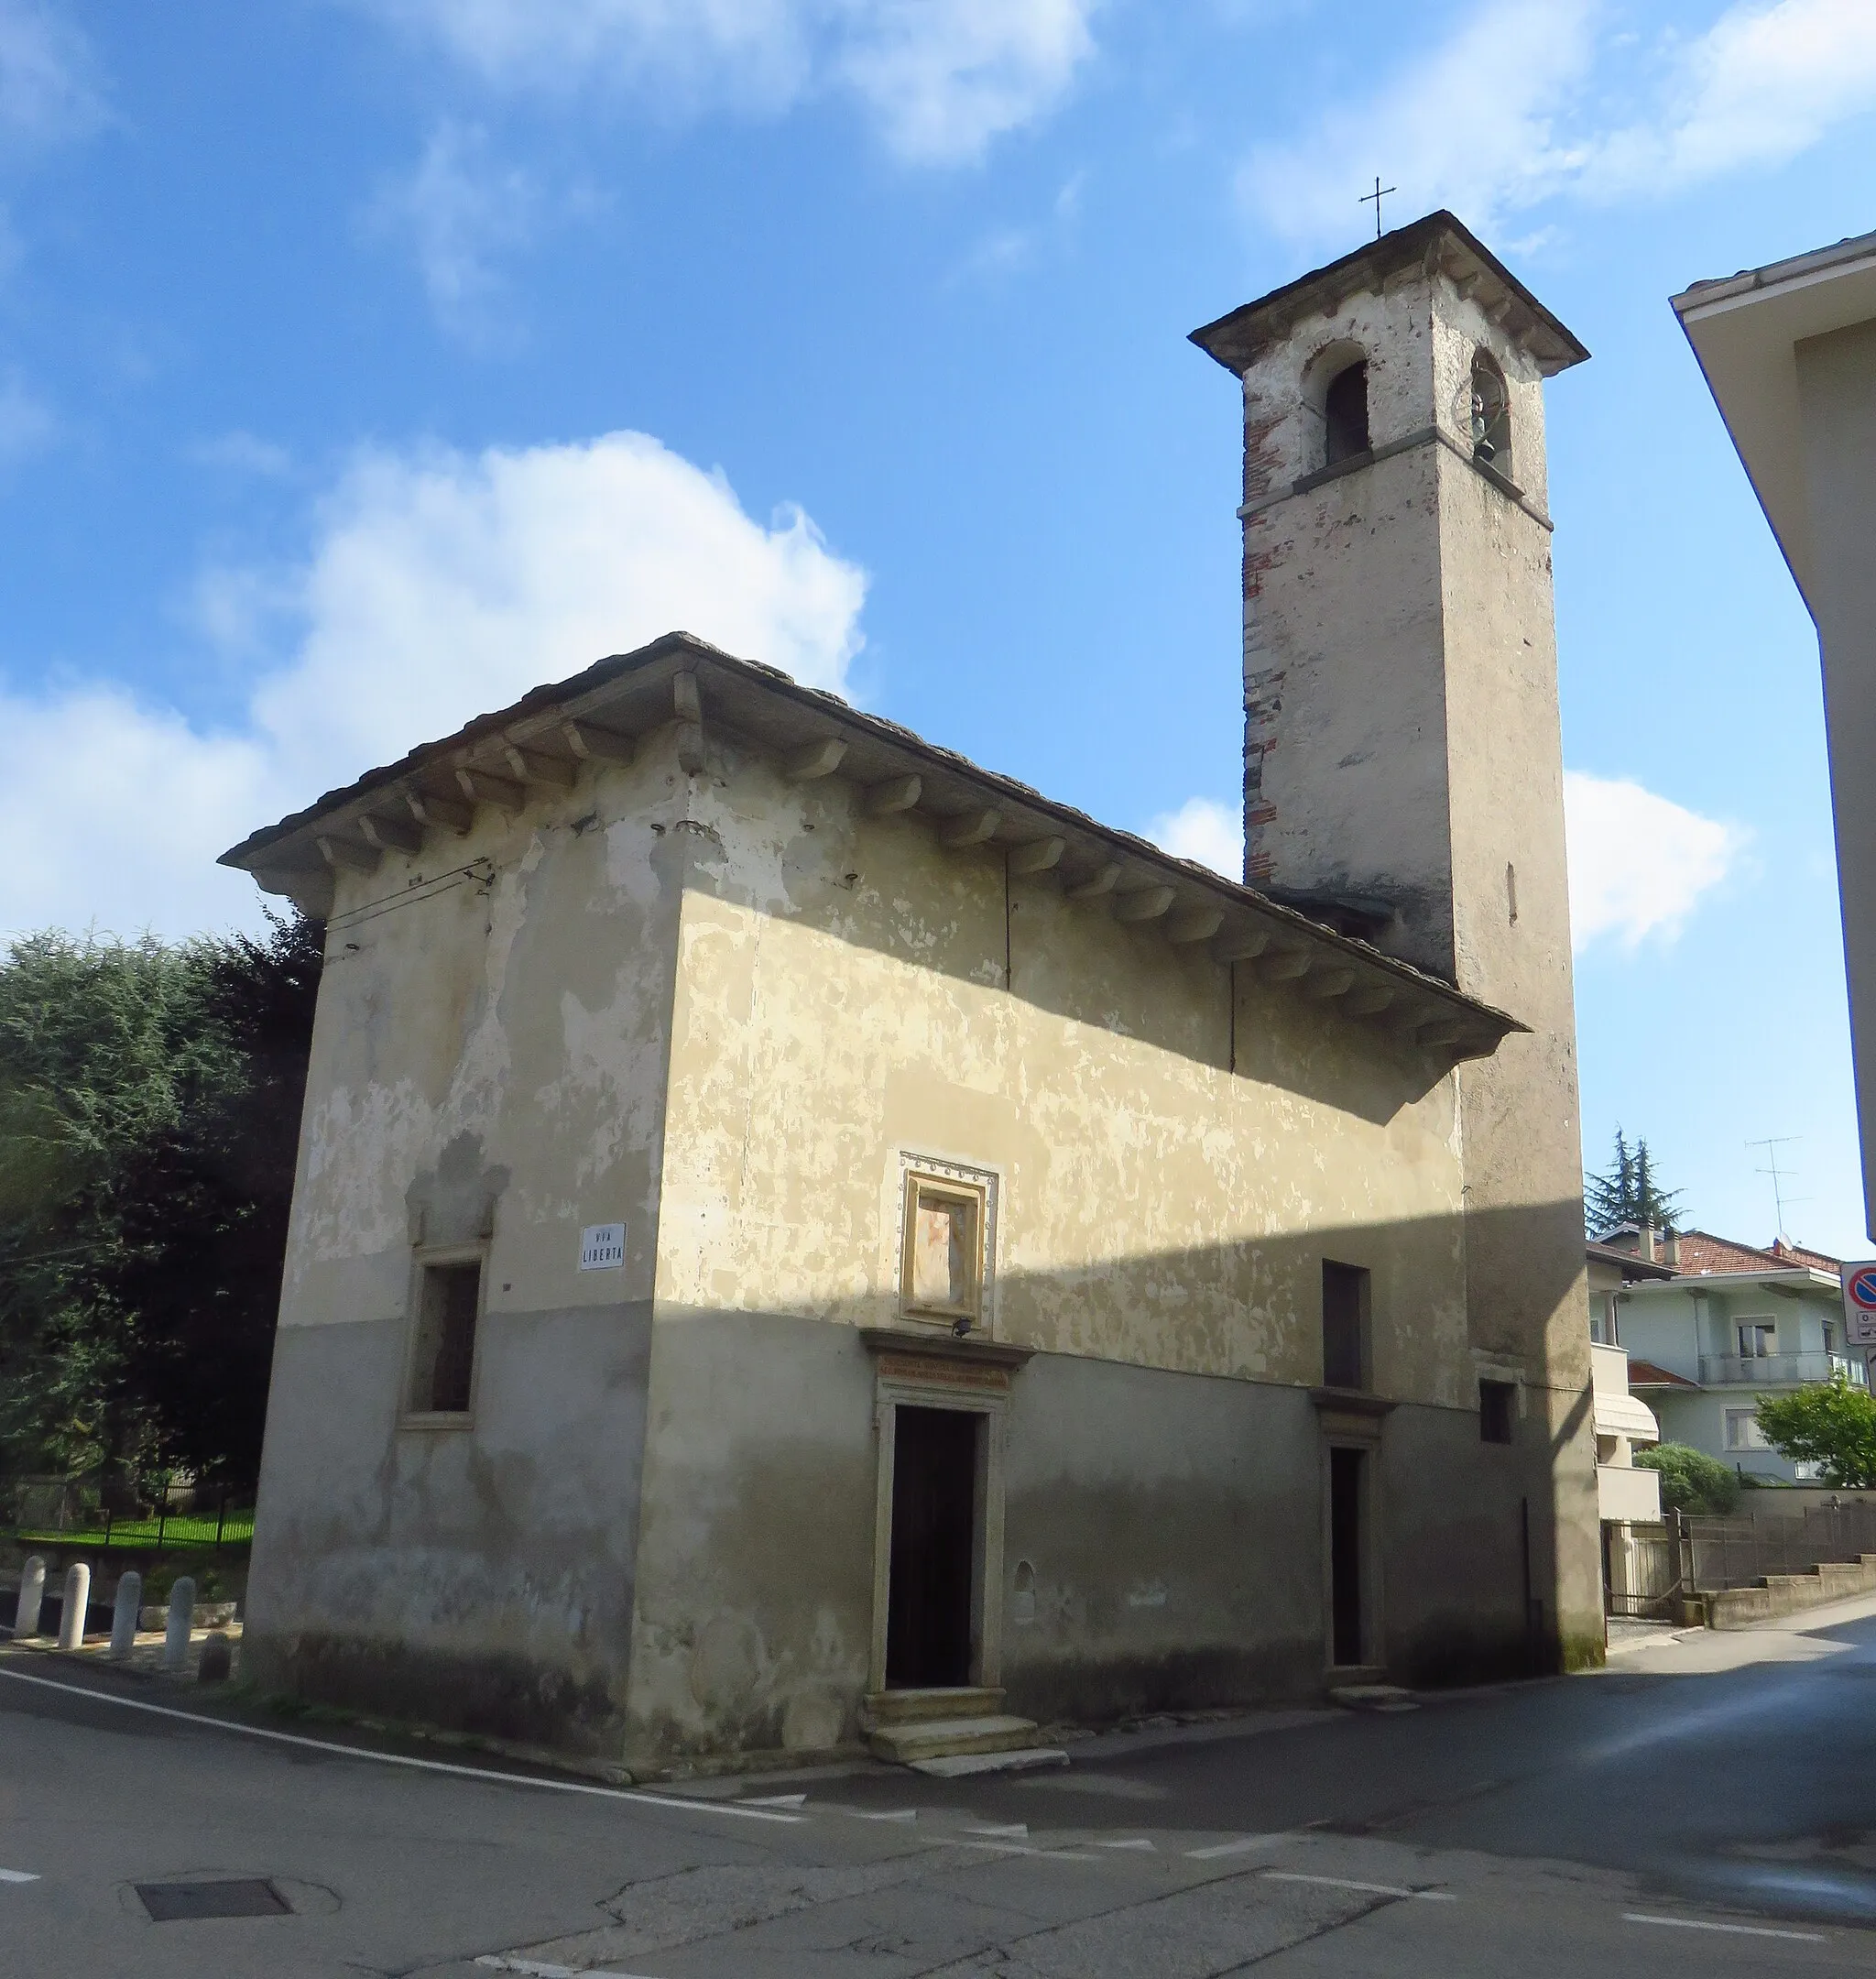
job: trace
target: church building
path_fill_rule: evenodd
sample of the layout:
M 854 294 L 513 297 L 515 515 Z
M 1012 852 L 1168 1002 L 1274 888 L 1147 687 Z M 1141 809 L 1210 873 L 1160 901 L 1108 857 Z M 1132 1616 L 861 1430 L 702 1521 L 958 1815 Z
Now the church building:
M 325 922 L 326 940 L 266 1437 L 244 1656 L 263 1687 L 586 1755 L 646 1775 L 736 1755 L 872 1749 L 908 1760 L 1033 1744 L 1040 1723 L 1306 1699 L 1355 1683 L 1439 1684 L 1599 1661 L 1603 1642 L 1542 385 L 1586 350 L 1454 217 L 1436 213 L 1194 333 L 1242 388 L 1246 875 L 1238 884 L 825 694 L 675 631 L 371 771 L 224 855 Z

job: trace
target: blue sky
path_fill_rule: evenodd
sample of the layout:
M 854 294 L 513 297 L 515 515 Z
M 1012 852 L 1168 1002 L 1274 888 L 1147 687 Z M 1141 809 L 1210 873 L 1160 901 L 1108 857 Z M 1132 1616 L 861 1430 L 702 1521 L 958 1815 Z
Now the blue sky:
M 0 791 L 0 925 L 191 931 L 253 922 L 253 895 L 212 856 L 250 827 L 485 707 L 676 623 L 814 679 L 1108 819 L 1227 859 L 1238 767 L 1236 392 L 1184 333 L 1360 240 L 1372 174 L 1397 185 L 1392 220 L 1447 203 L 1489 239 L 1597 354 L 1551 388 L 1549 419 L 1587 1141 L 1598 1160 L 1618 1121 L 1648 1137 L 1696 1222 L 1762 1241 L 1775 1227 L 1757 1138 L 1794 1134 L 1789 1234 L 1864 1251 L 1815 640 L 1665 301 L 1673 290 L 1876 225 L 1876 10 L 1864 0 L 1481 0 L 1405 8 L 1352 0 L 325 0 L 139 10 L 0 0 L 0 717 L 14 744 Z

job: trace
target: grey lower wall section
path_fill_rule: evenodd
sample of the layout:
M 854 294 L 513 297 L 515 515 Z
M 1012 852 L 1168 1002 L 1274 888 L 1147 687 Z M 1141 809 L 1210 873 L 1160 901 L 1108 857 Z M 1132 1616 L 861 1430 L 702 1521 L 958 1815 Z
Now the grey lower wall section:
M 1323 1431 L 1312 1396 L 1298 1389 L 1043 1355 L 1017 1378 L 1008 1441 L 1004 1678 L 1009 1707 L 1039 1720 L 1100 1721 L 1164 1710 L 1299 1700 L 1322 1695 L 1329 1659 Z M 1374 1515 L 1370 1615 L 1388 1674 L 1407 1684 L 1447 1684 L 1522 1672 L 1549 1659 L 1526 1633 L 1522 1532 L 1530 1468 L 1546 1464 L 1540 1425 L 1528 1424 L 1536 1449 L 1481 1445 L 1478 1416 L 1467 1411 L 1401 1405 L 1382 1418 L 1369 1503 Z M 1540 1541 L 1550 1500 L 1541 1494 L 1529 1508 Z
M 628 1761 L 652 1769 L 725 1750 L 822 1750 L 855 1740 L 869 1664 L 876 1483 L 873 1367 L 856 1329 L 846 1325 L 777 1315 L 660 1310 L 652 1354 L 651 1421 L 641 1521 Z
M 1316 1414 L 1301 1390 L 1040 1355 L 1015 1380 L 1007 1440 L 1004 1681 L 1009 1707 L 1040 1720 L 1102 1720 L 1162 1710 L 1290 1698 L 1320 1690 L 1325 1651 Z
M 475 1427 L 465 1431 L 400 1428 L 397 1406 L 408 1337 L 401 1319 L 283 1328 L 278 1336 L 246 1619 L 245 1666 L 264 1688 L 563 1749 L 613 1754 L 622 1740 L 645 1418 L 649 1309 L 628 1306 L 485 1317 L 478 1339 Z
M 405 1350 L 402 1325 L 366 1323 L 284 1328 L 279 1336 L 248 1615 L 250 1665 L 265 1687 L 662 1768 L 735 1751 L 822 1750 L 855 1741 L 870 1668 L 875 1503 L 874 1362 L 847 1326 L 768 1314 L 680 1313 L 628 1307 L 486 1319 L 474 1430 L 442 1433 L 398 1428 L 394 1407 Z M 1002 1675 L 1009 1707 L 1042 1721 L 1100 1722 L 1161 1710 L 1295 1701 L 1322 1695 L 1327 1657 L 1324 1429 L 1309 1394 L 1291 1388 L 1040 1354 L 1012 1378 L 1005 1449 Z M 1389 1674 L 1415 1685 L 1476 1680 L 1544 1663 L 1526 1623 L 1526 1518 L 1534 1598 L 1546 1598 L 1550 1458 L 1540 1422 L 1520 1422 L 1517 1446 L 1483 1445 L 1472 1412 L 1400 1405 L 1383 1419 L 1373 1485 L 1379 1629 Z

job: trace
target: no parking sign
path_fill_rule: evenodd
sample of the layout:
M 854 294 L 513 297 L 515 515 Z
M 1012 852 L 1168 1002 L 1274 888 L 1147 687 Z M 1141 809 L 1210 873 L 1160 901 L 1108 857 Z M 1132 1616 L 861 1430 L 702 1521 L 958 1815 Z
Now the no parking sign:
M 1843 1267 L 1843 1291 L 1848 1339 L 1853 1344 L 1876 1346 L 1876 1261 L 1847 1264 Z

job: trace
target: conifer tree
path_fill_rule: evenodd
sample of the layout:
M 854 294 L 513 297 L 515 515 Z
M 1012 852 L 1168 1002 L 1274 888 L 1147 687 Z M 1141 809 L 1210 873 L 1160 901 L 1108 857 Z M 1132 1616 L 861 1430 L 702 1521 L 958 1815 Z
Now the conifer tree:
M 1682 1192 L 1666 1190 L 1660 1186 L 1646 1139 L 1638 1139 L 1631 1148 L 1620 1125 L 1617 1127 L 1609 1166 L 1600 1174 L 1591 1172 L 1585 1176 L 1585 1221 L 1591 1237 L 1603 1238 L 1627 1224 L 1671 1231 L 1676 1225 Z

